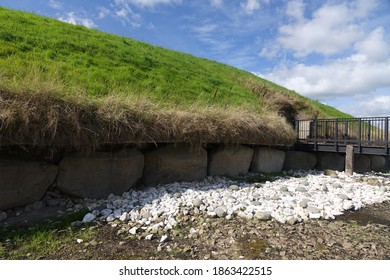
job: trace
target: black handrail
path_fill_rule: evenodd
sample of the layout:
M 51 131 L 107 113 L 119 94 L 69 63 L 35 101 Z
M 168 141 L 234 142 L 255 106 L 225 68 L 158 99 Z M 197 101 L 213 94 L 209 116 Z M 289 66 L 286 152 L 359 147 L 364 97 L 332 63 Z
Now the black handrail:
M 326 119 L 319 119 L 295 120 L 295 126 L 297 138 L 297 143 L 304 144 L 312 144 L 314 150 L 318 150 L 319 146 L 324 145 L 333 146 L 334 151 L 339 151 L 340 147 L 344 147 L 347 145 L 352 145 L 356 146 L 357 152 L 362 153 L 367 147 L 372 148 L 378 148 L 382 149 L 381 154 L 389 154 L 390 143 L 389 142 L 389 138 L 390 117 L 366 117 L 362 118 L 348 118 Z

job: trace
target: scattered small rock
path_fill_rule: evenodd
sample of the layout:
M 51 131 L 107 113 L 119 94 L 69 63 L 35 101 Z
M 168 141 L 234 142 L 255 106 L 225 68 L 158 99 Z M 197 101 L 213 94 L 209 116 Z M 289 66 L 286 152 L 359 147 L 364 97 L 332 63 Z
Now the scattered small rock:
M 6 217 L 8 216 L 6 212 L 2 211 L 0 211 L 0 222 L 8 218 Z
M 32 204 L 33 209 L 38 210 L 46 206 L 46 205 L 45 201 L 37 201 Z
M 184 246 L 183 250 L 182 248 L 183 253 L 187 253 L 191 251 L 191 246 L 187 245 L 185 246 Z
M 287 219 L 287 223 L 291 225 L 293 225 L 297 223 L 298 221 L 298 219 L 294 217 L 291 217 Z
M 193 202 L 193 205 L 196 207 L 201 207 L 199 206 L 203 204 L 201 203 L 203 203 L 201 199 L 197 198 L 195 198 Z
M 142 211 L 141 216 L 142 218 L 147 219 L 151 218 L 152 216 L 152 214 L 148 211 Z
M 162 235 L 160 241 L 160 243 L 163 243 L 167 241 L 168 239 L 168 235 Z
M 138 228 L 136 227 L 132 227 L 129 231 L 129 233 L 133 235 L 137 234 L 137 232 Z
M 271 217 L 270 213 L 261 211 L 257 211 L 255 214 L 255 218 L 259 219 L 260 220 L 271 220 L 272 217 Z
M 226 207 L 220 206 L 219 208 L 218 206 L 215 210 L 216 215 L 219 217 L 225 217 L 227 215 L 227 211 Z
M 311 213 L 315 214 L 319 214 L 321 211 L 316 207 L 312 206 L 308 206 L 306 209 Z
M 310 200 L 305 198 L 304 198 L 299 202 L 299 206 L 303 208 L 307 208 L 308 206 L 308 202 L 310 202 Z
M 149 234 L 145 236 L 145 240 L 152 240 L 152 239 L 154 235 L 153 234 Z
M 332 184 L 332 187 L 336 189 L 338 189 L 342 188 L 342 185 L 340 183 L 336 182 Z
M 349 200 L 349 197 L 347 195 L 343 194 L 339 194 L 338 197 L 339 198 L 343 200 Z
M 95 220 L 96 218 L 96 216 L 91 213 L 89 213 L 85 215 L 82 221 L 84 223 L 89 223 Z
M 46 202 L 47 205 L 50 206 L 58 206 L 60 204 L 61 200 L 57 198 L 51 198 L 53 199 L 48 199 Z
M 296 191 L 301 192 L 307 192 L 307 189 L 301 186 L 298 186 L 296 189 Z
M 367 184 L 375 186 L 377 186 L 381 185 L 379 181 L 377 179 L 373 178 L 368 178 L 367 183 Z
M 336 175 L 337 177 L 337 172 L 334 170 L 326 169 L 325 171 L 324 169 L 324 174 L 328 176 L 332 175 Z
M 280 192 L 288 192 L 289 191 L 287 187 L 285 186 L 281 186 L 279 189 Z
M 84 220 L 82 221 L 75 221 L 71 223 L 71 227 L 77 229 L 77 228 L 81 228 L 84 224 Z
M 128 214 L 129 213 L 125 212 L 120 216 L 119 220 L 123 222 L 127 220 L 128 216 Z
M 100 212 L 102 217 L 106 217 L 112 213 L 113 212 L 112 209 L 102 209 L 104 210 L 100 210 L 102 211 Z
M 183 194 L 177 192 L 172 196 L 177 199 L 181 197 L 182 195 Z
M 111 222 L 115 220 L 115 216 L 112 214 L 111 214 L 107 216 L 106 220 L 107 222 Z
M 232 185 L 228 188 L 233 191 L 238 191 L 239 190 L 239 186 L 237 185 Z

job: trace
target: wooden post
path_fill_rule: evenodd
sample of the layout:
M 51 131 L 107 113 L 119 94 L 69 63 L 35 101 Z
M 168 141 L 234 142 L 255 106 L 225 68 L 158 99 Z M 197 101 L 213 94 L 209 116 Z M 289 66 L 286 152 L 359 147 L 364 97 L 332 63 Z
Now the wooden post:
M 345 170 L 346 174 L 351 175 L 353 174 L 354 170 L 354 147 L 351 145 L 347 145 L 346 150 L 345 168 Z

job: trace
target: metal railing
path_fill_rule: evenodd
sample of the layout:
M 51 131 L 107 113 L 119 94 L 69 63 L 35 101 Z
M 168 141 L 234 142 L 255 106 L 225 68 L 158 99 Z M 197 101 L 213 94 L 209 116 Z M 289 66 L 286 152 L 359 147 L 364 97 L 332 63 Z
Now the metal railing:
M 314 150 L 320 150 L 320 147 L 327 146 L 327 150 L 329 150 L 329 146 L 333 146 L 335 151 L 344 150 L 345 146 L 352 145 L 356 147 L 356 152 L 361 153 L 366 153 L 384 154 L 389 155 L 389 135 L 390 117 L 368 117 L 366 118 L 349 118 L 327 119 L 297 120 L 295 122 L 295 130 L 297 134 L 298 143 L 303 144 L 311 144 Z

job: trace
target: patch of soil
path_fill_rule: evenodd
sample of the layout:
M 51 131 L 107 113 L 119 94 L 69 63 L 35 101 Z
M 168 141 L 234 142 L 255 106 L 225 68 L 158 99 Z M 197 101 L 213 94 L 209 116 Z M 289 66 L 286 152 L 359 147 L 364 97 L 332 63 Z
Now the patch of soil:
M 374 224 L 381 224 L 390 227 L 390 202 L 383 202 L 385 203 L 371 205 L 362 209 L 358 211 L 348 211 L 343 214 L 345 215 L 338 216 L 336 220 L 347 221 L 355 221 L 361 225 Z
M 35 258 L 44 259 L 127 259 L 131 260 L 176 259 L 193 259 L 197 260 L 208 259 L 292 259 L 301 259 L 305 260 L 318 259 L 390 259 L 390 233 L 389 220 L 390 202 L 368 206 L 358 211 L 341 216 L 334 220 L 311 220 L 293 225 L 283 224 L 273 221 L 246 220 L 236 217 L 230 220 L 222 218 L 210 218 L 202 214 L 196 214 L 180 221 L 180 227 L 170 230 L 167 241 L 159 242 L 164 232 L 156 232 L 151 240 L 145 240 L 144 235 L 132 235 L 127 230 L 121 230 L 123 225 L 116 223 L 96 223 L 88 226 L 83 229 L 68 229 L 73 231 L 74 240 L 62 243 L 59 249 L 52 250 L 48 249 L 44 255 L 36 256 L 27 254 L 23 259 Z M 76 242 L 77 234 L 83 230 L 90 230 L 95 233 L 88 239 L 80 243 Z M 18 250 L 15 246 L 8 245 L 2 241 L 4 250 Z
M 11 212 L 6 220 L 0 223 L 0 229 L 2 225 L 3 226 L 15 227 L 26 226 L 36 223 L 55 218 L 61 215 L 57 214 L 60 212 L 65 213 L 67 212 L 67 206 L 46 206 L 39 209 L 36 209 L 29 212 L 24 212 L 19 215 L 17 211 Z

